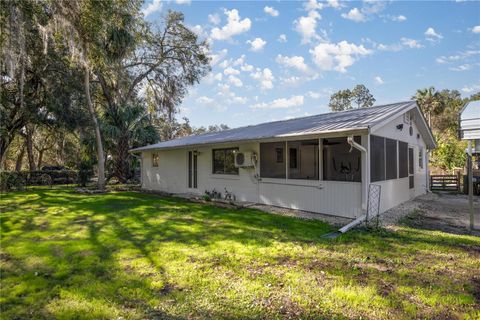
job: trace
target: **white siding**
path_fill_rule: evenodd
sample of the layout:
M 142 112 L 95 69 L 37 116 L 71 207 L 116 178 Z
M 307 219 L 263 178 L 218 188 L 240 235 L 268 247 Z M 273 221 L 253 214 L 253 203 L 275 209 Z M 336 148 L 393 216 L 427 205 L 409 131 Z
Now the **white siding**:
M 239 175 L 222 175 L 212 174 L 212 149 L 228 147 L 238 147 L 240 151 L 253 151 L 259 155 L 259 143 L 249 144 L 224 144 L 211 147 L 196 148 L 198 154 L 198 189 L 188 189 L 188 182 L 187 163 L 189 149 L 184 149 L 161 151 L 155 151 L 159 156 L 159 167 L 152 167 L 152 151 L 142 152 L 142 185 L 143 189 L 163 191 L 171 193 L 193 193 L 201 195 L 206 190 L 215 189 L 223 194 L 225 189 L 233 193 L 238 201 L 255 202 L 289 208 L 354 218 L 361 215 L 361 183 L 309 180 L 275 179 L 264 178 L 258 183 L 254 176 L 255 172 L 253 168 L 239 168 Z
M 428 187 L 427 182 L 427 169 L 428 165 L 425 160 L 426 146 L 422 136 L 418 137 L 419 131 L 415 122 L 415 118 L 412 122 L 413 134 L 409 135 L 409 124 L 404 122 L 404 116 L 402 115 L 395 118 L 377 130 L 371 132 L 371 134 L 401 141 L 408 143 L 409 147 L 413 147 L 414 151 L 414 190 L 409 189 L 409 178 L 405 178 L 383 181 L 373 182 L 381 186 L 381 196 L 380 211 L 383 212 L 399 204 L 415 197 L 426 193 Z M 420 168 L 418 158 L 420 147 L 423 148 L 424 168 Z M 403 131 L 396 128 L 397 124 L 403 124 Z
M 159 167 L 152 167 L 152 151 L 146 151 L 142 153 L 142 187 L 146 189 L 164 191 L 172 193 L 193 193 L 201 195 L 207 190 L 215 189 L 223 194 L 226 189 L 234 194 L 238 201 L 255 202 L 302 210 L 354 218 L 362 215 L 362 201 L 365 210 L 366 198 L 362 198 L 362 183 L 326 181 L 322 181 L 322 153 L 321 142 L 319 148 L 319 170 L 320 180 L 269 179 L 265 178 L 258 182 L 254 177 L 256 171 L 252 168 L 247 169 L 239 168 L 239 175 L 220 175 L 212 174 L 212 148 L 238 147 L 240 151 L 254 151 L 258 156 L 259 152 L 259 142 L 253 143 L 229 143 L 191 149 L 179 149 L 156 151 L 159 155 Z M 374 182 L 382 186 L 381 207 L 382 212 L 414 197 L 425 193 L 428 187 L 426 179 L 427 169 L 427 164 L 424 160 L 424 168 L 420 168 L 418 162 L 419 147 L 423 148 L 425 160 L 427 151 L 422 135 L 417 139 L 418 130 L 416 124 L 412 122 L 413 134 L 409 134 L 409 124 L 404 123 L 404 118 L 402 114 L 378 129 L 372 131 L 371 134 L 407 142 L 409 146 L 414 148 L 414 161 L 415 189 L 409 190 L 408 178 Z M 198 189 L 188 189 L 187 160 L 189 150 L 196 150 L 198 154 Z M 362 180 L 365 186 L 370 182 L 369 163 L 370 157 L 362 154 Z M 368 136 L 362 134 L 362 144 L 366 149 L 370 147 Z M 396 126 L 403 123 L 403 130 L 398 130 Z

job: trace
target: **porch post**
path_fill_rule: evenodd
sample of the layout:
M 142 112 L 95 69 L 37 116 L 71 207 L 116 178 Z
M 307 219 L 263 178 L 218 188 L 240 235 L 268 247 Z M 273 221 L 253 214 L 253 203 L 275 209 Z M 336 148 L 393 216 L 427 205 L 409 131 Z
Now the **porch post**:
M 366 153 L 362 153 L 361 157 L 362 169 L 361 175 L 362 193 L 361 191 L 362 197 L 362 209 L 365 213 L 367 209 L 368 195 L 368 187 L 370 183 L 370 147 L 369 134 L 361 135 L 361 144 L 367 151 Z

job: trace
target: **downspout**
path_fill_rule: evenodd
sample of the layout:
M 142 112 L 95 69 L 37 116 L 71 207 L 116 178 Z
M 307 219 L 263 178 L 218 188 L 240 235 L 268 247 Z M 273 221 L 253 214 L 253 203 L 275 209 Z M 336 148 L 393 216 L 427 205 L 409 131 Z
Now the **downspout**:
M 327 234 L 322 237 L 326 238 L 335 238 L 351 229 L 356 226 L 360 224 L 368 219 L 368 215 L 367 208 L 361 208 L 365 210 L 365 214 L 357 218 L 353 221 L 344 226 L 337 231 Z M 366 148 L 359 144 L 354 141 L 353 135 L 347 136 L 347 142 L 351 147 L 350 152 L 354 148 L 360 151 L 365 155 L 365 159 L 369 159 L 367 158 L 368 152 Z M 368 188 L 368 178 L 367 180 L 368 169 L 362 182 L 362 200 L 363 198 L 363 193 L 366 193 Z M 364 168 L 368 168 L 368 164 Z M 368 196 L 366 200 L 368 203 Z

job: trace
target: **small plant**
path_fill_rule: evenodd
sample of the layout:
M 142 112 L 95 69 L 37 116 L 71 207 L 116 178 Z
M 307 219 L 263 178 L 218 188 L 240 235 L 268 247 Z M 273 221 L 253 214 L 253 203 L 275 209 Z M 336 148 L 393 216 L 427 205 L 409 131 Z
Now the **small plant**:
M 211 197 L 207 194 L 204 194 L 202 197 L 203 200 L 209 202 L 211 201 Z
M 230 202 L 231 203 L 235 202 L 236 200 L 236 196 L 231 192 L 229 192 L 225 187 L 225 195 L 224 199 Z
M 222 198 L 222 194 L 214 189 L 210 191 L 209 190 L 205 190 L 204 194 L 210 198 L 210 200 L 215 199 L 220 199 Z

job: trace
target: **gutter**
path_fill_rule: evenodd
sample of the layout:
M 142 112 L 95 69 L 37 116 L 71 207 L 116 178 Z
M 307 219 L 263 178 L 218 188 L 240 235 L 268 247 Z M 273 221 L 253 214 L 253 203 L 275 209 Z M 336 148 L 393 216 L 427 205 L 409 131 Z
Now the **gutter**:
M 368 212 L 364 211 L 367 212 L 341 228 L 337 231 L 332 232 L 322 236 L 323 238 L 332 239 L 336 238 L 342 234 L 357 226 L 368 219 Z M 366 148 L 359 144 L 354 141 L 353 135 L 347 136 L 347 142 L 352 148 L 350 151 L 354 148 L 362 152 L 365 156 L 367 163 L 365 168 L 368 168 L 368 152 Z M 368 183 L 367 184 L 368 178 L 368 170 L 365 171 L 365 177 L 362 181 L 362 200 L 364 194 L 366 195 Z M 365 201 L 368 201 L 367 197 Z M 362 205 L 363 207 L 363 202 Z

